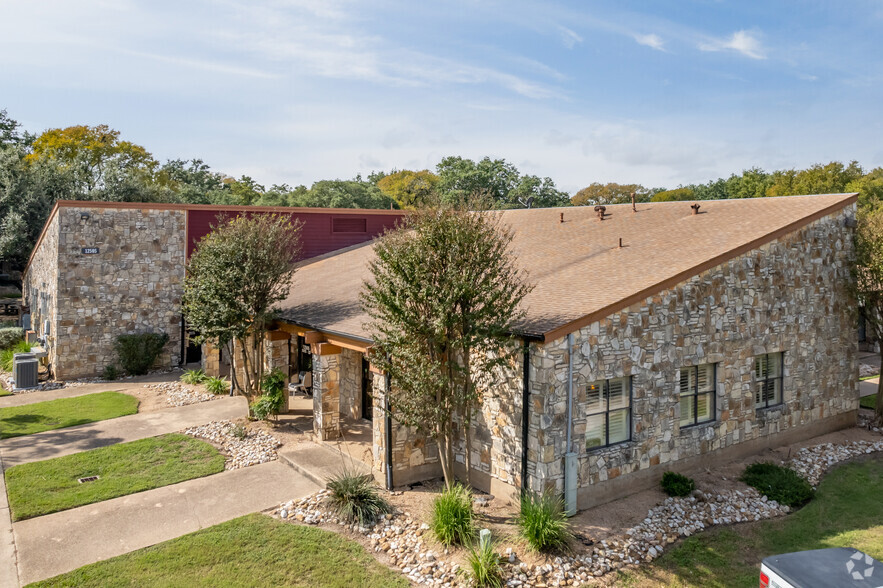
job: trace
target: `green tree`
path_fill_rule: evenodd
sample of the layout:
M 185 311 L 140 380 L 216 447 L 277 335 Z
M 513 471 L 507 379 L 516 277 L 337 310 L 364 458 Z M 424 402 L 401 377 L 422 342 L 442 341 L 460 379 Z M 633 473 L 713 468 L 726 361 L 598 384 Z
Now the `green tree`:
M 603 205 L 631 203 L 631 193 L 635 193 L 636 202 L 648 202 L 652 192 L 640 184 L 625 184 L 611 183 L 603 184 L 595 182 L 580 190 L 570 199 L 572 205 Z
M 817 194 L 840 193 L 845 192 L 850 183 L 860 180 L 864 173 L 858 162 L 853 161 L 846 166 L 839 162 L 831 162 L 827 164 L 815 164 L 804 170 L 783 170 L 772 173 L 772 183 L 767 190 L 767 196 L 783 196 L 801 194 Z
M 673 201 L 694 200 L 694 192 L 688 187 L 681 187 L 676 189 L 663 191 L 657 193 L 651 198 L 650 202 L 666 202 Z
M 436 168 L 439 179 L 438 188 L 444 202 L 455 203 L 479 194 L 487 195 L 497 208 L 521 208 L 528 198 L 533 198 L 533 207 L 563 206 L 569 204 L 569 198 L 567 194 L 556 189 L 553 181 L 549 178 L 540 178 L 536 176 L 522 176 L 515 166 L 502 159 L 492 160 L 487 156 L 478 162 L 456 156 L 443 158 Z
M 376 184 L 382 193 L 396 201 L 400 208 L 410 209 L 418 207 L 431 200 L 435 197 L 439 179 L 437 175 L 427 170 L 418 171 L 403 170 L 394 172 L 379 179 Z
M 274 305 L 287 298 L 295 270 L 294 262 L 300 251 L 300 224 L 294 224 L 287 215 L 258 214 L 250 216 L 244 215 L 222 222 L 200 241 L 186 268 L 182 309 L 186 320 L 199 334 L 200 340 L 211 342 L 219 348 L 227 348 L 229 356 L 234 358 L 232 344 L 236 345 L 235 358 L 243 366 L 244 382 L 238 382 L 234 371 L 234 384 L 251 402 L 259 393 L 263 375 L 264 335 L 276 314 Z
M 83 125 L 45 131 L 34 140 L 31 151 L 26 158 L 31 162 L 52 162 L 63 169 L 72 172 L 78 183 L 78 192 L 88 195 L 91 191 L 107 187 L 109 174 L 116 174 L 116 181 L 127 173 L 130 177 L 139 176 L 142 181 L 151 181 L 158 165 L 149 152 L 141 146 L 119 139 L 119 132 L 103 124 L 92 127 Z
M 369 327 L 373 340 L 372 361 L 391 375 L 392 390 L 388 391 L 390 410 L 396 419 L 438 441 L 443 474 L 448 487 L 453 483 L 455 422 L 460 422 L 466 441 L 466 472 L 470 472 L 470 422 L 481 393 L 474 383 L 478 374 L 485 384 L 495 378 L 496 367 L 507 361 L 511 349 L 513 324 L 524 315 L 519 304 L 530 289 L 509 250 L 512 234 L 500 224 L 499 217 L 489 212 L 471 212 L 447 204 L 439 208 L 421 209 L 409 216 L 404 227 L 383 236 L 375 246 L 376 259 L 370 265 L 372 280 L 364 284 L 361 298 L 363 307 L 373 319 Z
M 726 180 L 727 190 L 727 197 L 731 199 L 736 198 L 749 198 L 762 197 L 767 195 L 767 191 L 772 184 L 773 177 L 760 168 L 754 167 L 747 170 L 743 170 L 741 177 L 733 174 Z
M 388 209 L 397 206 L 394 200 L 385 194 L 374 184 L 358 177 L 353 180 L 325 180 L 314 183 L 309 191 L 298 194 L 291 199 L 292 205 L 306 207 L 358 208 L 373 209 Z
M 845 188 L 845 192 L 859 192 L 859 197 L 858 205 L 860 210 L 870 211 L 879 208 L 883 203 L 883 168 L 878 167 L 868 173 L 860 178 L 849 182 Z
M 853 266 L 853 280 L 849 283 L 852 293 L 859 306 L 863 311 L 866 327 L 878 341 L 883 341 L 883 278 L 883 209 L 872 209 L 859 213 L 855 239 L 855 262 Z M 876 399 L 875 419 L 878 424 L 883 422 L 883 378 L 881 378 L 877 388 Z M 883 359 L 883 345 L 881 345 L 881 359 Z
M 220 199 L 220 194 L 229 188 L 223 181 L 225 176 L 220 173 L 211 171 L 210 167 L 200 159 L 185 160 L 181 159 L 172 159 L 162 165 L 157 175 L 157 181 L 160 186 L 169 193 L 169 200 L 195 204 L 210 204 Z

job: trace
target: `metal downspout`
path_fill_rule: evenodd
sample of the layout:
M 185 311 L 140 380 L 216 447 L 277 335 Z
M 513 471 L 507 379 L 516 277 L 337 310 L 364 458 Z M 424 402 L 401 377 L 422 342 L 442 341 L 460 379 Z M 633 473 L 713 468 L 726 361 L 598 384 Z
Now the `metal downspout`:
M 390 411 L 389 397 L 391 382 L 390 376 L 387 372 L 385 376 L 384 410 L 385 416 L 384 436 L 385 434 L 385 458 L 386 488 L 389 492 L 393 490 L 392 437 L 392 421 Z
M 521 492 L 528 490 L 528 449 L 529 429 L 530 407 L 530 348 L 528 339 L 524 339 L 523 344 L 523 376 L 522 417 L 522 451 L 521 474 Z
M 568 363 L 567 370 L 567 377 L 566 434 L 565 456 L 564 467 L 564 491 L 565 511 L 568 516 L 576 515 L 577 505 L 577 474 L 578 464 L 577 455 L 573 450 L 572 444 L 573 412 L 573 349 L 574 341 L 573 334 L 569 333 L 566 338 Z

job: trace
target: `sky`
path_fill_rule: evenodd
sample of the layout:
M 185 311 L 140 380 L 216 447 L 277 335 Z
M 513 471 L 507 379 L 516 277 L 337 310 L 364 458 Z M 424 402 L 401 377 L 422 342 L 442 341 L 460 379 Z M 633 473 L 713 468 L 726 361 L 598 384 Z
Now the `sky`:
M 672 0 L 600 2 L 443 1 L 417 2 L 326 0 L 236 1 L 0 0 L 0 106 L 32 132 L 80 124 L 108 124 L 161 160 L 201 158 L 214 169 L 236 177 L 246 174 L 263 184 L 308 185 L 322 179 L 346 179 L 375 170 L 431 169 L 445 156 L 505 158 L 524 172 L 550 178 L 571 194 L 593 182 L 639 183 L 652 188 L 715 180 L 754 166 L 765 169 L 804 168 L 818 162 L 858 160 L 867 170 L 883 165 L 883 0 L 814 1 L 754 1 Z

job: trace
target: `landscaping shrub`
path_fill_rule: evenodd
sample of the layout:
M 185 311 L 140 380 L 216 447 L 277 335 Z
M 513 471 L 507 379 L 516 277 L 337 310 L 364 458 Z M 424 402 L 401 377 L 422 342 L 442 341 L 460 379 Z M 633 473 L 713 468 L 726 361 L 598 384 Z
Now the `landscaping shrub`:
M 225 377 L 207 377 L 204 381 L 205 386 L 207 391 L 213 394 L 218 395 L 226 393 L 229 389 L 228 383 Z
M 251 405 L 252 416 L 261 420 L 265 419 L 271 415 L 277 415 L 281 411 L 284 404 L 285 376 L 280 370 L 275 369 L 262 379 L 261 389 L 264 393 L 260 398 Z
M 459 544 L 468 545 L 471 541 L 475 533 L 474 518 L 472 507 L 472 496 L 470 490 L 459 484 L 455 484 L 446 489 L 433 500 L 430 527 L 438 540 L 445 545 Z
M 155 362 L 170 337 L 165 333 L 142 333 L 144 334 L 121 335 L 117 337 L 116 350 L 123 370 L 132 375 L 145 375 Z
M 186 370 L 179 379 L 186 384 L 194 385 L 202 383 L 208 378 L 200 368 L 195 370 Z
M 802 506 L 812 498 L 814 493 L 809 483 L 792 469 L 769 462 L 760 462 L 749 465 L 743 473 L 740 479 L 748 485 L 753 487 L 768 498 L 782 504 L 792 507 Z
M 466 557 L 467 563 L 466 574 L 475 586 L 481 588 L 501 588 L 503 584 L 502 571 L 500 565 L 500 558 L 496 551 L 497 543 L 490 541 L 482 543 L 481 541 L 478 547 L 471 547 Z
M 351 524 L 356 523 L 365 526 L 374 524 L 382 515 L 391 512 L 391 506 L 379 493 L 371 477 L 346 470 L 327 481 L 327 488 L 331 492 L 326 500 L 330 508 L 335 511 L 340 518 Z
M 5 350 L 11 348 L 17 343 L 24 340 L 24 329 L 17 327 L 8 327 L 6 328 L 0 328 L 0 350 Z
M 116 380 L 119 376 L 119 371 L 117 367 L 113 364 L 108 364 L 104 369 L 102 373 L 102 379 L 110 381 Z
M 550 492 L 536 493 L 528 491 L 522 494 L 520 502 L 520 511 L 516 521 L 520 534 L 532 548 L 538 551 L 550 551 L 566 548 L 571 538 L 570 524 L 564 511 L 564 505 L 563 498 Z
M 13 368 L 14 355 L 18 353 L 26 353 L 31 351 L 32 347 L 30 343 L 24 341 L 20 341 L 14 345 L 0 352 L 0 368 L 4 371 L 11 372 Z
M 661 482 L 662 490 L 668 495 L 674 497 L 685 497 L 690 495 L 695 488 L 695 483 L 691 478 L 675 472 L 668 471 L 663 474 Z
M 237 439 L 241 441 L 247 437 L 248 433 L 248 429 L 242 423 L 236 423 L 231 430 L 231 434 Z

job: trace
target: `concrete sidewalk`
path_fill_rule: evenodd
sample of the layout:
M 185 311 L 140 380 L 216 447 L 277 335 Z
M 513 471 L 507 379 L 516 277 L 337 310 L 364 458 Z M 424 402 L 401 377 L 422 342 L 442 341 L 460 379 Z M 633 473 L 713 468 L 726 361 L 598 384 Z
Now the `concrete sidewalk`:
M 278 461 L 218 474 L 124 497 L 15 523 L 13 527 L 18 554 L 18 574 L 22 585 L 54 576 L 90 563 L 119 555 L 164 541 L 250 513 L 269 509 L 283 502 L 305 496 L 318 490 L 319 486 Z
M 336 449 L 327 445 L 310 442 L 303 442 L 290 449 L 279 452 L 279 459 L 283 462 L 321 487 L 325 489 L 328 480 L 345 471 L 361 474 L 369 477 L 373 476 L 371 467 L 359 460 L 345 455 Z
M 868 380 L 860 381 L 859 386 L 860 397 L 875 395 L 877 391 L 879 381 L 879 377 L 871 379 Z
M 108 391 L 124 392 L 135 389 L 142 389 L 145 384 L 178 381 L 181 371 L 177 370 L 172 372 L 147 375 L 108 382 L 86 384 L 55 389 L 30 392 L 22 392 L 8 396 L 0 397 L 0 408 L 36 403 L 63 398 L 67 398 Z
M 0 446 L 4 469 L 23 463 L 48 459 L 105 446 L 174 432 L 189 427 L 205 424 L 211 421 L 240 418 L 247 415 L 247 400 L 242 396 L 219 398 L 212 401 L 158 411 L 121 417 L 88 424 L 2 440 Z

